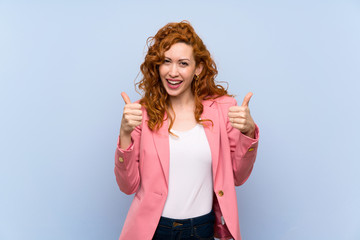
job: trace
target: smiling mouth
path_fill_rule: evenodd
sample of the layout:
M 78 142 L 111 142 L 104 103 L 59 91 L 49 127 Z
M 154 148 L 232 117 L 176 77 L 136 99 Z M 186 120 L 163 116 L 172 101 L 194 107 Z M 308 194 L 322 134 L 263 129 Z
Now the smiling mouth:
M 178 88 L 182 85 L 183 81 L 179 80 L 167 79 L 166 78 L 167 84 L 169 88 L 174 90 Z
M 168 83 L 174 86 L 176 86 L 182 83 L 184 81 L 176 80 L 172 80 L 166 79 Z

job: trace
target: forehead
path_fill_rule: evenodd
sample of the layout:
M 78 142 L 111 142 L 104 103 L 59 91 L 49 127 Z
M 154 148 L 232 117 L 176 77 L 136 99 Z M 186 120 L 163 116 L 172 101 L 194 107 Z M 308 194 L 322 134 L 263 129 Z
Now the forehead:
M 174 59 L 179 59 L 183 58 L 194 59 L 193 54 L 193 47 L 187 44 L 183 43 L 176 43 L 172 45 L 169 50 L 164 53 L 166 57 Z

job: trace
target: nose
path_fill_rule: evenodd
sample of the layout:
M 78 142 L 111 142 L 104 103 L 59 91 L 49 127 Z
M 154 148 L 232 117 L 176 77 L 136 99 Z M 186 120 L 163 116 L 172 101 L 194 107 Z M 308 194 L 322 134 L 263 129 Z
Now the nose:
M 169 72 L 169 76 L 172 77 L 177 77 L 179 73 L 178 74 L 178 69 L 176 64 L 172 64 L 170 67 Z

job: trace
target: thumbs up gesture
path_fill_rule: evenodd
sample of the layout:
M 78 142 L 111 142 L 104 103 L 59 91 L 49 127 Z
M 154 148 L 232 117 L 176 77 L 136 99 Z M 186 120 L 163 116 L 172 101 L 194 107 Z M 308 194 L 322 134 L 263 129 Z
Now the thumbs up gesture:
M 232 127 L 233 127 L 241 131 L 241 132 L 249 137 L 254 138 L 255 136 L 255 124 L 250 114 L 249 106 L 249 102 L 253 94 L 250 91 L 245 97 L 241 106 L 233 106 L 229 108 L 228 116 Z
M 122 120 L 121 123 L 120 134 L 122 135 L 129 136 L 134 129 L 141 124 L 142 120 L 142 114 L 141 105 L 137 103 L 131 103 L 130 99 L 126 93 L 122 91 L 121 95 L 125 103 Z

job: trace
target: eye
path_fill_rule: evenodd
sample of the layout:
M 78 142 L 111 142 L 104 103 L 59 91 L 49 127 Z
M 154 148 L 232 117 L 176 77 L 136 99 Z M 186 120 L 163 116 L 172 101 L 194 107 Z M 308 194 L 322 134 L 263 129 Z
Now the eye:
M 163 63 L 166 64 L 166 63 L 170 63 L 171 61 L 169 59 L 165 59 Z
M 190 65 L 186 62 L 182 62 L 184 61 L 180 62 L 180 65 L 185 67 L 186 66 Z

